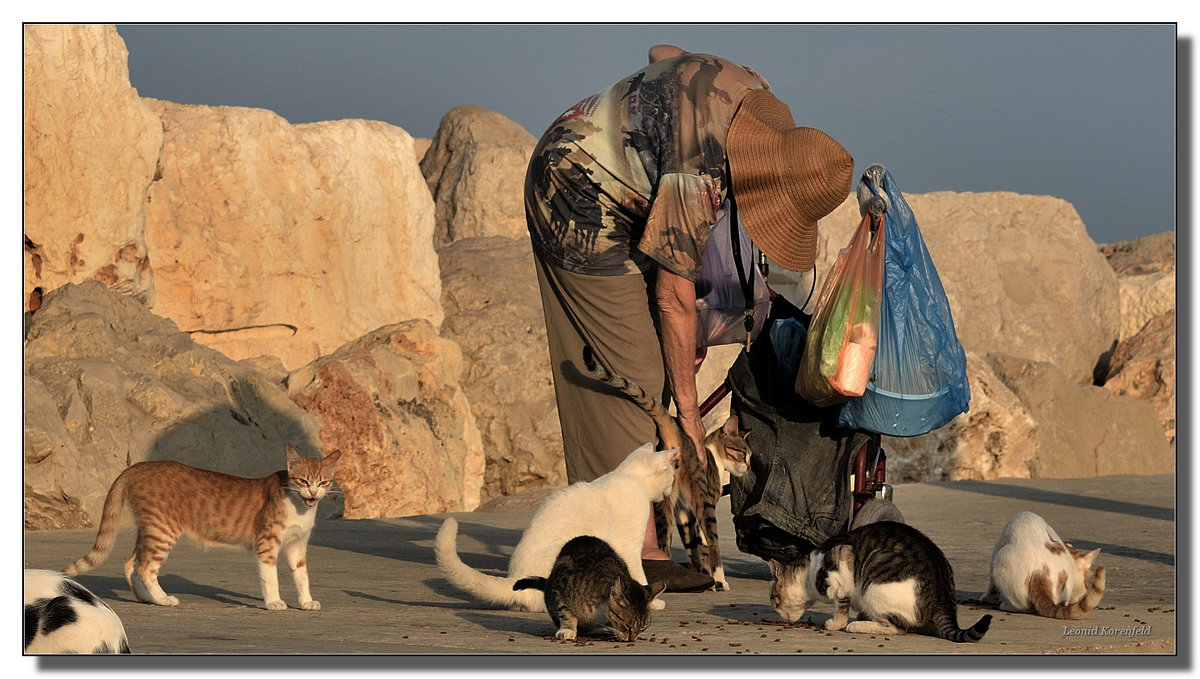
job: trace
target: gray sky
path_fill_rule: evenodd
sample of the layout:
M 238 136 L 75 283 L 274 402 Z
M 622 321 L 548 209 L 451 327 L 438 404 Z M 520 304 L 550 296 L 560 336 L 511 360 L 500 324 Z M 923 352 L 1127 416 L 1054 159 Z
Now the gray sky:
M 267 108 L 296 123 L 353 118 L 380 120 L 403 128 L 415 137 L 432 137 L 442 116 L 456 105 L 478 105 L 509 117 L 537 136 L 562 110 L 643 66 L 649 45 L 662 42 L 730 58 L 758 70 L 791 109 L 798 124 L 821 128 L 839 140 L 856 157 L 856 175 L 873 162 L 886 165 L 903 191 L 1007 191 L 1064 198 L 1076 207 L 1096 243 L 1114 242 L 1175 229 L 1176 28 L 1168 24 L 1036 25 L 1029 24 L 873 25 L 596 25 L 137 25 L 117 25 L 128 47 L 131 80 L 141 95 L 182 103 Z

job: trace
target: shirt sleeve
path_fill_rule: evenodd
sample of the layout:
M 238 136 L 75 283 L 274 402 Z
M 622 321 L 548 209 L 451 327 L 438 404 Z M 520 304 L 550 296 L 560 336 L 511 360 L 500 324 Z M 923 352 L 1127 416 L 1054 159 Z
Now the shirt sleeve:
M 662 175 L 649 212 L 644 231 L 636 246 L 642 252 L 673 273 L 694 282 L 700 263 L 703 249 L 711 228 L 717 218 L 717 211 L 723 199 L 715 182 L 709 176 L 683 173 Z

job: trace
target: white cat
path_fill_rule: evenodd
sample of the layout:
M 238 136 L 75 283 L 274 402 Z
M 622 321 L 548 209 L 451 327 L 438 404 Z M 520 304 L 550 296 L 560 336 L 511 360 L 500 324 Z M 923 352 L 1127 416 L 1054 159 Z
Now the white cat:
M 1058 619 L 1078 619 L 1097 606 L 1106 587 L 1104 566 L 1096 566 L 1093 579 L 1092 567 L 1100 549 L 1082 553 L 1060 539 L 1052 527 L 1039 515 L 1025 510 L 1010 519 L 993 549 L 988 590 L 981 599 L 984 604 L 998 605 L 1001 610 L 1012 612 L 1027 612 Z
M 438 532 L 435 543 L 435 553 L 438 564 L 452 584 L 488 602 L 519 610 L 545 612 L 544 594 L 537 589 L 513 590 L 514 583 L 523 578 L 548 577 L 560 550 L 572 537 L 591 535 L 606 541 L 628 566 L 631 576 L 640 584 L 648 584 L 642 567 L 641 552 L 652 502 L 661 501 L 671 491 L 678 462 L 678 450 L 654 451 L 651 443 L 632 451 L 616 469 L 592 481 L 575 483 L 551 495 L 535 513 L 510 559 L 507 577 L 487 575 L 463 564 L 456 550 L 457 521 L 448 517 Z M 662 608 L 662 600 L 655 599 L 655 608 Z
M 114 611 L 90 591 L 73 579 L 55 571 L 35 569 L 24 569 L 24 653 L 29 654 L 73 654 L 130 653 L 130 649 L 122 622 Z

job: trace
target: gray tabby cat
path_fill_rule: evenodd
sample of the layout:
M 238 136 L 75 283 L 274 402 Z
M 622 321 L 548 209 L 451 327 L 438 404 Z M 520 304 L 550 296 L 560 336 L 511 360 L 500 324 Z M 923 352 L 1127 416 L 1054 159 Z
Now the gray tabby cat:
M 623 641 L 635 641 L 650 623 L 650 603 L 667 586 L 663 582 L 641 585 L 632 578 L 626 565 L 607 542 L 592 536 L 578 536 L 567 542 L 559 552 L 548 578 L 526 577 L 514 583 L 513 590 L 538 589 L 544 592 L 545 604 L 552 620 L 558 627 L 555 637 L 561 640 L 575 639 L 580 625 L 590 625 L 599 605 L 604 604 L 612 629 Z
M 989 629 L 992 615 L 985 615 L 969 629 L 959 629 L 952 569 L 944 554 L 927 536 L 906 524 L 884 521 L 865 525 L 833 538 L 795 563 L 769 562 L 772 574 L 771 601 L 776 610 L 787 622 L 796 622 L 814 601 L 822 599 L 836 603 L 835 615 L 825 623 L 825 629 L 870 634 L 923 633 L 957 642 L 979 641 Z M 848 622 L 850 607 L 859 611 L 858 621 Z
M 702 469 L 691 437 L 684 435 L 683 430 L 657 399 L 623 376 L 613 373 L 597 362 L 590 347 L 585 345 L 583 355 L 584 364 L 590 376 L 614 388 L 648 413 L 655 423 L 664 449 L 678 448 L 680 452 L 675 484 L 670 496 L 656 505 L 655 520 L 659 548 L 669 553 L 672 522 L 677 527 L 681 542 L 694 566 L 701 572 L 713 578 L 715 591 L 730 590 L 721 561 L 717 531 L 716 506 L 722 491 L 720 476 L 721 469 L 733 476 L 742 476 L 748 471 L 751 452 L 744 435 L 739 430 L 736 416 L 729 417 L 723 426 L 708 434 L 704 440 L 706 464 Z

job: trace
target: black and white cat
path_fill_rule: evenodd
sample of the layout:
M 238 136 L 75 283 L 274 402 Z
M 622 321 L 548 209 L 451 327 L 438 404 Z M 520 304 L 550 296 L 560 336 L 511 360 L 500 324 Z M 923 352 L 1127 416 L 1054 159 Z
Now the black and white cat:
M 523 578 L 513 585 L 514 590 L 535 589 L 543 591 L 546 608 L 557 629 L 555 637 L 562 640 L 574 640 L 581 628 L 586 629 L 596 624 L 596 613 L 603 609 L 614 633 L 623 641 L 635 641 L 649 625 L 651 603 L 667 586 L 663 581 L 644 586 L 633 580 L 625 564 L 607 542 L 593 536 L 580 536 L 571 539 L 561 548 L 548 578 L 537 577 Z
M 49 570 L 25 569 L 24 574 L 24 653 L 29 654 L 90 654 L 131 653 L 122 622 L 114 611 L 90 591 L 71 578 L 59 572 Z
M 678 462 L 678 450 L 655 451 L 649 443 L 630 453 L 616 469 L 589 482 L 577 482 L 551 495 L 535 513 L 511 557 L 507 577 L 488 575 L 465 565 L 456 551 L 457 522 L 453 517 L 445 520 L 435 539 L 435 556 L 439 566 L 452 584 L 490 603 L 506 606 L 516 610 L 545 611 L 543 594 L 535 590 L 512 590 L 519 579 L 530 577 L 548 577 L 561 548 L 572 538 L 581 535 L 593 535 L 607 542 L 625 563 L 636 582 L 648 585 L 640 556 L 652 503 L 661 500 L 671 492 Z M 653 601 L 655 609 L 665 606 L 660 598 Z
M 831 539 L 794 563 L 769 562 L 772 575 L 771 597 L 773 608 L 788 622 L 796 622 L 814 601 L 825 600 L 836 604 L 835 616 L 825 623 L 825 629 L 870 634 L 923 633 L 957 642 L 978 641 L 988 630 L 992 616 L 985 615 L 969 629 L 959 629 L 952 568 L 942 551 L 924 534 L 908 525 L 890 521 L 865 524 Z M 851 607 L 860 612 L 857 620 L 848 622 Z

